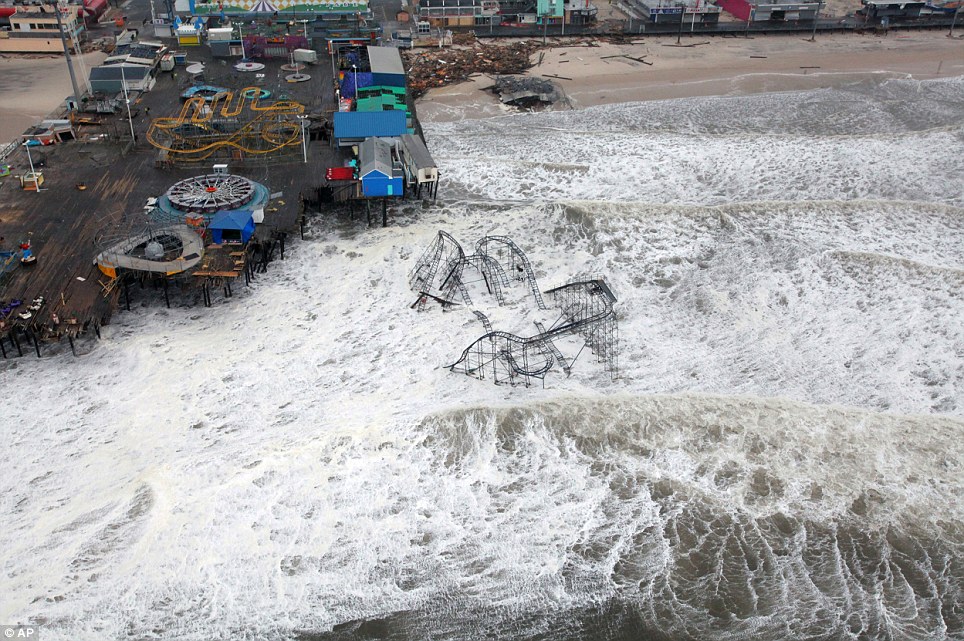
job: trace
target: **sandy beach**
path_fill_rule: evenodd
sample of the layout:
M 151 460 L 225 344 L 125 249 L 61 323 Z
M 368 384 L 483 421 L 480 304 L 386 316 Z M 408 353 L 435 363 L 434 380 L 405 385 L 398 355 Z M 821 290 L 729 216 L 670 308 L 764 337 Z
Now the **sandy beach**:
M 72 92 L 69 75 L 62 55 L 41 55 L 19 56 L 0 56 L 0 144 L 7 144 L 29 127 L 55 111 Z M 90 68 L 99 65 L 107 56 L 101 52 L 92 52 L 73 59 L 78 83 L 84 83 Z
M 674 36 L 645 38 L 633 44 L 618 45 L 600 42 L 598 46 L 559 46 L 545 51 L 542 63 L 527 72 L 534 77 L 553 76 L 568 97 L 568 104 L 556 104 L 555 109 L 580 108 L 602 104 L 716 95 L 728 95 L 809 89 L 838 86 L 879 74 L 923 79 L 964 75 L 964 38 L 949 38 L 942 32 L 907 32 L 885 36 L 847 34 L 819 35 L 814 43 L 802 35 L 741 38 L 688 38 L 678 47 Z M 419 101 L 419 118 L 429 122 L 493 116 L 515 111 L 500 104 L 497 98 L 485 90 L 493 84 L 491 77 L 481 75 L 468 82 L 431 90 Z M 646 60 L 649 65 L 623 56 Z

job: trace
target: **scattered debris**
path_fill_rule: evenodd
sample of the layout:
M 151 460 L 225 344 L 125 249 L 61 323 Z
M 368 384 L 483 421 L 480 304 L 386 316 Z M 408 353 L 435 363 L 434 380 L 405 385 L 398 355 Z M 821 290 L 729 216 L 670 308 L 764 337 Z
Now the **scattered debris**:
M 537 78 L 527 77 L 499 76 L 495 80 L 492 90 L 500 96 L 500 100 L 504 103 L 524 107 L 530 107 L 540 104 L 551 104 L 563 99 L 564 95 L 556 84 L 550 81 Z M 570 79 L 557 76 L 551 76 L 562 79 Z
M 460 48 L 452 47 L 441 50 L 404 52 L 409 64 L 408 80 L 413 99 L 422 95 L 429 89 L 468 80 L 472 74 L 479 73 L 504 75 L 509 74 L 520 74 L 532 67 L 531 55 L 541 48 L 540 44 L 532 42 L 518 42 L 507 45 L 483 45 L 476 42 L 470 47 Z

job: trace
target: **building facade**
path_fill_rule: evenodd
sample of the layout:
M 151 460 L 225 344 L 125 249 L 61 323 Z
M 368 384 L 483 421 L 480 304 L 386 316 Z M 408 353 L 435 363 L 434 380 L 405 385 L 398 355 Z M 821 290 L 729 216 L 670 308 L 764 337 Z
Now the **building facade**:
M 84 23 L 78 18 L 77 5 L 71 5 L 41 4 L 43 5 L 21 5 L 9 18 L 10 30 L 0 32 L 0 52 L 40 53 L 45 52 L 54 53 L 63 51 L 57 12 L 60 11 L 60 19 L 68 46 L 75 53 L 79 53 L 80 45 L 84 30 Z

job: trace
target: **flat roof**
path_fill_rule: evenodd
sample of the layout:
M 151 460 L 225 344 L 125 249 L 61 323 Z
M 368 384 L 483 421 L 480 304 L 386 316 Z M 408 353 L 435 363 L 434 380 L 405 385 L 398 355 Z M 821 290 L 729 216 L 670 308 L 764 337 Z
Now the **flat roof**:
M 362 139 L 371 137 L 396 136 L 407 133 L 406 118 L 405 111 L 391 111 L 363 112 L 334 112 L 334 138 L 339 139 Z
M 404 75 L 404 68 L 398 48 L 394 47 L 384 47 L 368 46 L 367 48 L 371 72 Z
M 423 169 L 438 168 L 421 138 L 412 134 L 403 134 L 400 138 L 405 151 L 417 169 Z

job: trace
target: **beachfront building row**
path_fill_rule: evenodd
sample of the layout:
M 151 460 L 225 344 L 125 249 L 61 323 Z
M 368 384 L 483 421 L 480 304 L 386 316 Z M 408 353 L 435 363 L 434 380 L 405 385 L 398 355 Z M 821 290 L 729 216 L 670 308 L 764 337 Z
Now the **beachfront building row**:
M 55 53 L 63 51 L 63 45 L 60 35 L 62 27 L 68 45 L 74 53 L 79 52 L 84 29 L 84 22 L 78 12 L 83 11 L 74 5 L 49 3 L 34 5 L 15 5 L 6 17 L 8 24 L 6 29 L 0 31 L 0 53 Z M 60 24 L 58 24 L 58 11 L 60 15 Z
M 407 93 L 407 77 L 399 50 L 394 47 L 342 45 L 335 50 L 336 88 L 339 111 L 333 114 L 333 141 L 337 147 L 351 148 L 356 159 L 346 167 L 328 168 L 328 180 L 354 180 L 356 184 L 358 198 L 400 198 L 407 194 L 419 197 L 424 187 L 432 195 L 437 190 L 438 170 L 421 137 L 415 134 L 415 123 L 409 109 Z
M 596 22 L 597 8 L 588 0 L 418 0 L 417 13 L 419 22 L 434 27 L 474 27 L 503 24 L 514 25 L 587 25 Z M 712 24 L 718 22 L 721 14 L 724 10 L 741 20 L 759 21 L 774 20 L 813 20 L 820 2 L 758 3 L 748 0 L 624 0 L 625 5 L 638 17 L 653 23 L 673 22 Z
M 417 17 L 419 22 L 434 27 L 473 27 L 506 24 L 586 25 L 596 22 L 597 7 L 588 0 L 417 0 Z
M 752 22 L 812 22 L 826 4 L 826 0 L 784 1 L 774 0 L 769 2 L 754 0 L 702 0 L 623 0 L 628 7 L 641 18 L 653 23 L 666 22 L 689 24 L 718 22 L 721 10 L 737 19 Z M 932 14 L 950 14 L 959 0 L 861 0 L 862 7 L 856 14 L 866 16 L 868 21 L 876 23 L 889 18 L 912 19 Z

